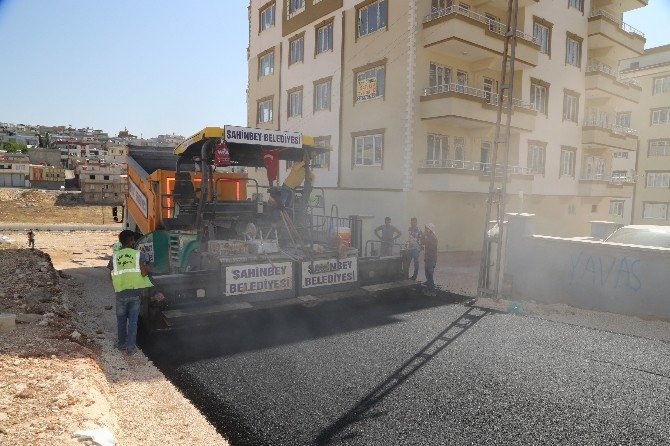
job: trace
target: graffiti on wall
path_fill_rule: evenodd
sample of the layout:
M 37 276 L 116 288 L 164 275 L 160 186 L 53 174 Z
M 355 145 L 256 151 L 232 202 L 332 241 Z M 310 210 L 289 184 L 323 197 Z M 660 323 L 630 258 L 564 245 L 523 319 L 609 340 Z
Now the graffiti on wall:
M 642 287 L 642 281 L 640 277 L 640 260 L 626 257 L 606 256 L 595 254 L 589 254 L 581 251 L 578 255 L 571 255 L 571 275 L 570 284 L 591 284 L 595 286 L 617 289 L 629 290 L 638 293 Z

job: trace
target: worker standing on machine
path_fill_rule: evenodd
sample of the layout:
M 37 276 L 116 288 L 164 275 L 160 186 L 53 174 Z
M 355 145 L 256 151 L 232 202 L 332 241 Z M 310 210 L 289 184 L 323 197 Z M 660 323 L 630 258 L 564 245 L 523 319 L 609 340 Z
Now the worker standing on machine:
M 124 230 L 119 235 L 119 241 L 122 245 L 120 249 L 114 252 L 108 264 L 111 279 L 116 295 L 116 308 L 118 341 L 117 348 L 131 355 L 135 353 L 136 347 L 137 324 L 140 310 L 140 297 L 143 291 L 153 287 L 148 275 L 149 271 L 148 265 L 149 261 L 148 257 L 140 251 L 133 248 L 136 240 L 135 232 L 128 230 Z

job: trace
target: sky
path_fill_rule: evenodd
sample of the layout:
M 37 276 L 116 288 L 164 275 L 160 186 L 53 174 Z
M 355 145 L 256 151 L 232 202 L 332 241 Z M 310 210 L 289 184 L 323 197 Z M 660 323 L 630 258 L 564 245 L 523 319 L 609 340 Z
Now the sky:
M 242 125 L 246 124 L 246 99 L 247 73 L 246 50 L 248 39 L 247 0 L 124 0 L 102 1 L 78 0 L 0 0 L 0 122 L 51 125 L 68 125 L 101 129 L 113 134 L 125 128 L 135 134 L 147 137 L 170 133 L 189 136 L 205 126 Z M 670 14 L 670 0 L 650 0 L 649 6 L 626 14 L 625 21 L 647 34 L 647 48 L 670 43 L 670 29 L 666 21 Z

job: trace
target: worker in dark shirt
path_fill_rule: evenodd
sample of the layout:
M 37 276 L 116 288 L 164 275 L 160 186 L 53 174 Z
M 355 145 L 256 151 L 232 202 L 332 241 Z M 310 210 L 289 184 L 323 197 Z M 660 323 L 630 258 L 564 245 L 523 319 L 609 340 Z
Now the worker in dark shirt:
M 434 271 L 436 266 L 437 256 L 437 237 L 434 224 L 430 223 L 425 225 L 425 229 L 423 235 L 423 245 L 425 250 L 424 259 L 426 280 L 425 285 L 431 291 L 435 290 L 434 275 Z
M 399 238 L 402 234 L 396 227 L 391 224 L 391 218 L 386 216 L 385 220 L 385 224 L 380 226 L 376 228 L 374 232 L 377 237 L 381 240 L 381 249 L 380 256 L 392 256 L 392 250 L 395 240 Z
M 30 249 L 33 250 L 35 249 L 35 238 L 34 233 L 32 229 L 29 229 L 28 233 L 27 234 L 28 240 L 28 244 Z
M 410 260 L 414 263 L 413 274 L 410 280 L 417 280 L 419 265 L 420 253 L 422 249 L 422 239 L 423 235 L 418 226 L 418 222 L 416 216 L 410 219 L 410 226 L 408 229 L 408 235 L 407 248 L 410 256 Z

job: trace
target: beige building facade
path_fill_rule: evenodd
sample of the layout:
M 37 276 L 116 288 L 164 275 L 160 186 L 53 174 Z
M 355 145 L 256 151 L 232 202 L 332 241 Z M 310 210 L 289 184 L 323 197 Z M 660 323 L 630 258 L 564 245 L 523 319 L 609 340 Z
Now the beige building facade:
M 127 168 L 125 164 L 91 163 L 81 163 L 77 165 L 76 170 L 79 180 L 79 186 L 84 198 L 84 202 L 90 204 L 103 204 L 116 205 L 123 204 L 124 199 L 128 189 L 127 172 Z
M 441 249 L 458 250 L 480 249 L 490 175 L 502 173 L 502 166 L 491 165 L 505 30 L 506 0 L 402 0 L 333 1 L 291 0 L 268 2 L 252 0 L 249 7 L 250 20 L 248 126 L 299 131 L 325 139 L 333 149 L 327 168 L 316 169 L 317 185 L 327 189 L 327 203 L 337 203 L 340 215 L 369 215 L 368 228 L 380 224 L 388 214 L 402 231 L 411 216 L 437 224 Z M 630 221 L 635 171 L 621 160 L 634 160 L 638 142 L 630 114 L 640 99 L 641 89 L 633 82 L 621 79 L 616 68 L 620 60 L 642 55 L 645 41 L 643 34 L 622 22 L 623 12 L 645 6 L 647 0 L 520 0 L 511 124 L 508 195 L 509 211 L 522 210 L 538 214 L 538 231 L 556 235 L 586 235 L 589 220 Z M 325 90 L 330 92 L 327 109 L 323 106 Z
M 638 179 L 634 200 L 633 223 L 638 224 L 670 225 L 668 210 L 670 203 L 670 44 L 646 50 L 643 56 L 623 61 L 620 68 L 623 75 L 637 82 L 642 90 L 641 100 L 633 110 L 632 120 L 639 125 L 639 148 L 636 167 Z

